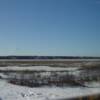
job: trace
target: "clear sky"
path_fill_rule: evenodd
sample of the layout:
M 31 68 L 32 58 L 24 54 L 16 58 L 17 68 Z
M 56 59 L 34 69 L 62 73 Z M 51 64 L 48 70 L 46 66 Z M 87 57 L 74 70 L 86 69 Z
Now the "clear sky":
M 0 0 L 0 55 L 50 55 L 77 56 L 100 56 L 100 0 Z

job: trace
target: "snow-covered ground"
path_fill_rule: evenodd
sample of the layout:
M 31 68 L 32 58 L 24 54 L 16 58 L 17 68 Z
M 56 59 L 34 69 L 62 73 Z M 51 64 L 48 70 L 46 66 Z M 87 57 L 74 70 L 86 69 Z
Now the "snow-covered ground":
M 83 87 L 79 86 L 73 87 L 68 86 L 64 87 L 55 87 L 57 86 L 48 87 L 50 86 L 46 87 L 48 86 L 43 87 L 39 87 L 35 88 L 37 87 L 32 88 L 23 86 L 14 85 L 9 83 L 5 80 L 8 76 L 6 74 L 2 73 L 0 73 L 0 78 L 1 76 L 0 83 L 0 100 L 62 100 L 64 99 L 69 100 L 70 98 L 74 98 L 84 96 L 100 94 L 100 83 L 94 82 L 90 83 L 86 83 L 84 84 L 88 87 Z M 78 76 L 80 72 L 80 67 L 71 67 L 65 68 L 57 67 L 41 66 L 31 66 L 27 67 L 13 66 L 12 67 L 8 66 L 9 67 L 0 67 L 0 71 L 24 71 L 22 70 L 35 71 L 33 70 L 40 71 L 42 70 L 47 71 L 67 71 L 71 72 L 71 74 Z
M 81 67 L 68 67 L 66 68 L 56 67 L 42 66 L 30 66 L 26 67 L 14 66 L 9 66 L 5 67 L 0 67 L 0 71 L 10 71 L 8 70 L 13 71 L 21 71 L 25 70 L 32 71 L 42 71 L 40 70 L 47 71 L 74 71 L 80 68 Z
M 35 88 L 31 88 L 19 86 L 10 84 L 3 80 L 0 80 L 0 100 L 54 100 L 61 99 L 61 100 L 66 98 L 66 100 L 70 98 L 73 98 L 82 96 L 86 96 L 91 95 L 100 94 L 100 88 L 90 88 L 74 87 L 75 88 L 69 87 L 62 88 L 56 87 L 49 87 Z
M 85 86 L 95 88 L 95 87 L 98 88 L 96 87 L 100 88 L 100 82 L 99 82 L 93 81 L 95 82 L 85 82 Z

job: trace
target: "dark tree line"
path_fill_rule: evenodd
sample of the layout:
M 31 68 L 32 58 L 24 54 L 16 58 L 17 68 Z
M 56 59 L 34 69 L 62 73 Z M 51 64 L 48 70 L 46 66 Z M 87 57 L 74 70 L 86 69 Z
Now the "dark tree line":
M 0 59 L 100 59 L 100 57 L 93 57 L 83 56 L 85 57 L 79 56 L 0 56 Z

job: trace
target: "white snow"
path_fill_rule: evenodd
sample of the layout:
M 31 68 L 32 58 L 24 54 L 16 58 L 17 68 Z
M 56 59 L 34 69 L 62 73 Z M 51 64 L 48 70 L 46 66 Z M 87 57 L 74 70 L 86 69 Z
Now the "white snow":
M 42 71 L 40 70 L 49 71 L 74 71 L 79 69 L 81 67 L 65 67 L 67 68 L 56 67 L 42 66 L 30 66 L 26 67 L 14 66 L 8 66 L 6 67 L 0 67 L 0 70 L 3 71 L 8 71 L 6 70 L 15 71 L 24 71 L 22 70 L 35 71 L 33 70 L 38 71 Z
M 5 78 L 3 79 L 7 78 L 7 75 L 4 75 L 4 73 L 0 73 L 0 78 Z
M 96 82 L 85 82 L 85 86 L 94 88 L 97 87 L 95 88 L 100 88 L 100 81 Z
M 87 87 L 44 87 L 32 88 L 21 86 L 11 84 L 6 81 L 7 80 L 0 79 L 0 100 L 50 100 L 65 99 L 74 98 L 82 96 L 86 96 L 91 95 L 100 94 L 100 88 L 99 88 L 95 86 L 100 86 L 100 83 L 86 83 L 87 86 L 89 86 L 89 88 Z M 40 70 L 49 71 L 69 71 L 71 74 L 76 75 L 78 76 L 80 72 L 80 70 L 77 70 L 81 68 L 79 67 L 68 67 L 64 68 L 58 67 L 40 66 L 31 66 L 27 67 L 13 66 L 9 66 L 7 67 L 0 67 L 0 70 L 3 71 L 8 71 L 6 70 L 15 71 L 21 71 L 25 70 L 32 71 L 42 71 Z M 5 74 L 1 73 L 0 72 L 0 77 L 5 79 L 7 76 Z M 51 73 L 46 73 L 44 74 L 48 75 Z
M 69 87 L 65 87 L 61 88 L 57 87 L 49 87 L 35 88 L 31 88 L 19 86 L 10 84 L 3 80 L 0 80 L 0 100 L 54 100 L 67 98 L 66 99 L 77 97 L 84 96 L 99 94 L 100 94 L 100 88 L 89 88 L 73 87 L 75 88 Z

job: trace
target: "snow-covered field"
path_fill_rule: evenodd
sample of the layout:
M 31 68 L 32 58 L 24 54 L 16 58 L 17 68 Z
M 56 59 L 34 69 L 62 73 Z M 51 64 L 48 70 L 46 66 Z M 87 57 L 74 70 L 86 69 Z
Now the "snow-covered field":
M 35 88 L 31 88 L 19 86 L 10 84 L 3 80 L 0 80 L 0 100 L 54 100 L 61 99 L 61 100 L 65 98 L 66 98 L 66 100 L 70 98 L 73 98 L 82 96 L 86 96 L 91 95 L 100 94 L 100 88 L 89 88 L 75 87 L 77 88 L 73 87 L 75 88 L 67 87 L 63 88 L 55 87 L 49 87 Z
M 25 70 L 30 71 L 42 71 L 40 70 L 47 71 L 74 71 L 80 68 L 81 67 L 70 67 L 66 68 L 56 67 L 42 66 L 30 66 L 26 67 L 14 66 L 8 66 L 6 67 L 0 67 L 0 71 L 21 71 Z
M 79 86 L 73 87 L 68 86 L 64 87 L 49 86 L 37 87 L 38 88 L 34 87 L 32 88 L 23 86 L 15 85 L 7 82 L 6 78 L 9 77 L 6 74 L 0 73 L 0 78 L 1 76 L 0 83 L 0 100 L 62 100 L 64 99 L 69 100 L 71 98 L 75 98 L 83 96 L 94 95 L 100 94 L 100 83 L 94 82 L 84 84 L 88 86 L 87 87 L 83 87 Z M 76 76 L 80 74 L 81 73 L 79 69 L 81 68 L 79 67 L 74 67 L 64 68 L 56 67 L 52 68 L 54 67 L 44 66 L 33 66 L 35 67 L 31 66 L 27 67 L 13 66 L 14 67 L 7 66 L 9 67 L 0 67 L 0 71 L 21 71 L 25 70 L 34 71 L 34 70 L 39 71 L 43 70 L 46 71 L 67 71 L 72 72 L 70 73 Z

